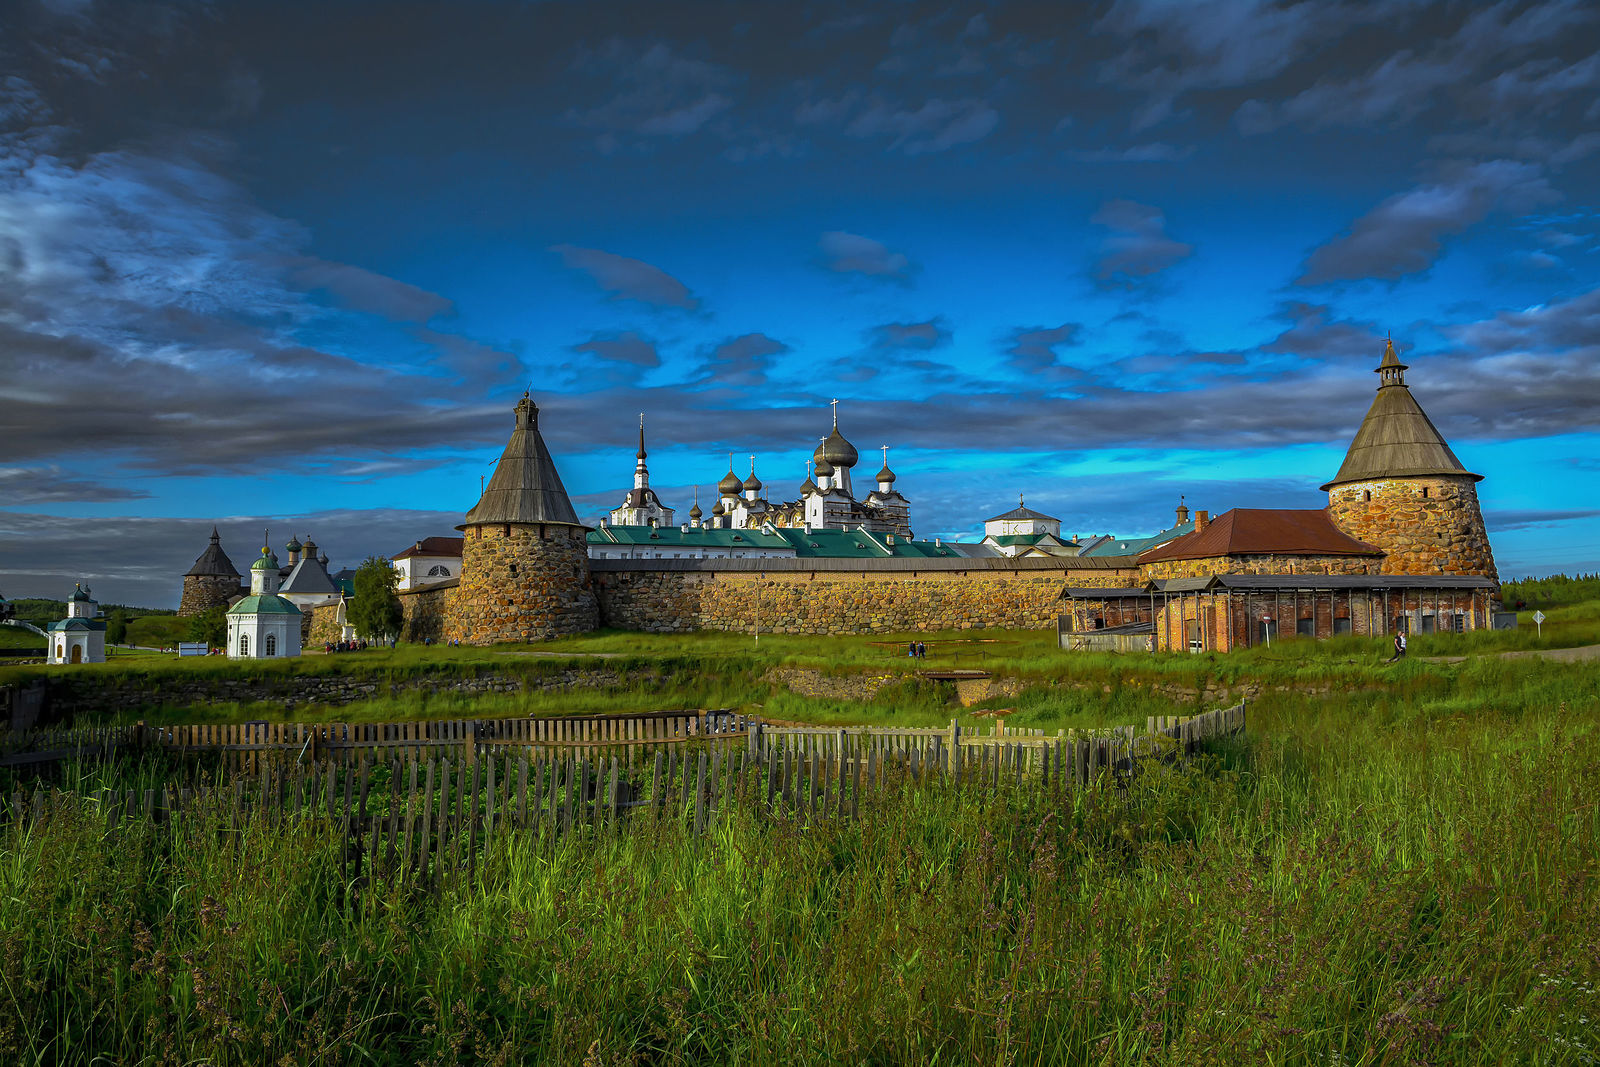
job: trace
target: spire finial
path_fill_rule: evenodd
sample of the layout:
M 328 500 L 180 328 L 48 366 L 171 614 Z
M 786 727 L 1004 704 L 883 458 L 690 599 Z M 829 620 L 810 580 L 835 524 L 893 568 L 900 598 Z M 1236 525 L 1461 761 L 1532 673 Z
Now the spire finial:
M 1019 508 L 1025 506 L 1024 502 L 1024 498 L 1023 494 L 1019 491 Z
M 750 465 L 750 472 L 753 476 L 754 472 L 755 462 L 756 457 L 754 453 L 749 455 Z
M 263 546 L 262 553 L 264 555 L 270 554 L 270 532 L 268 528 L 264 528 Z
M 880 446 L 882 453 L 884 466 L 887 467 L 887 453 L 889 446 L 886 444 Z
M 833 398 L 830 403 L 832 408 L 832 417 L 833 427 L 837 429 L 837 407 L 840 402 L 837 398 Z

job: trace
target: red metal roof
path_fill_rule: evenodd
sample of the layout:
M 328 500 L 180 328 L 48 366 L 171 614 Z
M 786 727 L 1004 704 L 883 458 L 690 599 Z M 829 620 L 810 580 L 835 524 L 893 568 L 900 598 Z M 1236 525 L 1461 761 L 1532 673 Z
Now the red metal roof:
M 1383 550 L 1349 536 L 1334 526 L 1325 509 L 1303 510 L 1273 509 L 1233 509 L 1216 518 L 1205 529 L 1184 535 L 1138 556 L 1140 564 L 1170 560 L 1200 559 L 1233 555 L 1384 555 Z
M 419 556 L 458 558 L 462 556 L 463 551 L 464 537 L 431 536 L 425 538 L 403 551 L 392 556 L 392 561 Z

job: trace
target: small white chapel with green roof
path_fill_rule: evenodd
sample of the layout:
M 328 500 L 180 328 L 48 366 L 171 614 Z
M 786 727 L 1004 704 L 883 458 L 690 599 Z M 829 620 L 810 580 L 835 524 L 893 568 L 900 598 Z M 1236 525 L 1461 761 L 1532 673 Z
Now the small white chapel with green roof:
M 67 618 L 51 623 L 48 629 L 47 662 L 53 664 L 101 663 L 106 661 L 105 644 L 107 623 L 99 617 L 99 605 L 91 598 L 90 591 L 79 583 L 67 603 Z
M 227 655 L 231 658 L 274 658 L 295 657 L 301 655 L 301 609 L 279 593 L 280 565 L 269 544 L 263 546 L 260 557 L 252 565 L 250 572 L 250 593 L 227 610 Z

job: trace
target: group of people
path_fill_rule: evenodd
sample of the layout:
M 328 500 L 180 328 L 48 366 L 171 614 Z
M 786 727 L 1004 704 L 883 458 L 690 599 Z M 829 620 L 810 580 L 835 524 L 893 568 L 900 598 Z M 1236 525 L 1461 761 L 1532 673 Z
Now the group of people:
M 1394 662 L 1402 658 L 1406 655 L 1406 634 L 1402 631 L 1396 631 L 1394 638 L 1394 653 L 1388 662 Z
M 447 647 L 460 647 L 460 642 L 459 638 L 451 638 L 444 642 Z M 428 637 L 423 640 L 424 646 L 431 646 L 438 643 L 433 637 Z
M 926 659 L 926 645 L 919 641 L 911 641 L 908 646 L 908 657 L 922 659 Z
M 356 639 L 331 642 L 325 642 L 324 650 L 328 653 L 358 651 L 363 651 L 375 645 L 365 639 Z M 394 648 L 396 643 L 392 637 L 384 641 L 376 642 L 376 646 Z

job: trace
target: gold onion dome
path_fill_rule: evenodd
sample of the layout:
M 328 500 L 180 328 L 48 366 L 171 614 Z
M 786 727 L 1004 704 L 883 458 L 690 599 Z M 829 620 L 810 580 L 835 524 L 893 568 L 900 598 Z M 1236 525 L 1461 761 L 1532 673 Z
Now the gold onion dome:
M 703 513 L 697 502 L 691 506 L 689 513 L 690 519 L 698 519 L 702 517 Z
M 895 482 L 896 478 L 894 474 L 885 463 L 881 470 L 876 475 L 875 480 L 880 483 L 886 483 L 891 484 Z
M 815 473 L 819 476 L 831 476 L 834 472 L 834 468 L 821 454 L 820 446 L 816 456 L 815 467 Z
M 725 514 L 725 510 L 722 504 L 719 502 L 714 504 L 711 513 L 713 517 L 720 517 Z
M 743 482 L 731 469 L 718 484 L 719 493 L 725 496 L 737 495 L 742 490 Z
M 817 492 L 818 487 L 809 475 L 800 486 L 800 494 L 802 498 Z
M 751 473 L 742 483 L 742 489 L 746 491 L 760 491 L 763 487 L 763 483 L 758 479 L 753 470 Z

